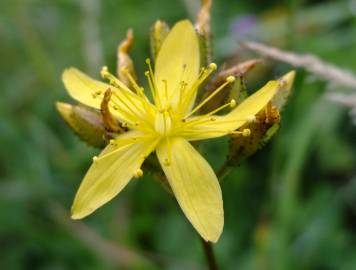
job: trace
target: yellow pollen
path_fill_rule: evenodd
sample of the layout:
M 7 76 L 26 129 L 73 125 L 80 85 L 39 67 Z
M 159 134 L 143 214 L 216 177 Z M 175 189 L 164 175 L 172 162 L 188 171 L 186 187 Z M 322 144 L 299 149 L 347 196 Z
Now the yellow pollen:
M 254 115 L 249 115 L 247 118 L 247 122 L 249 123 L 253 123 L 256 122 L 256 116 Z
M 232 131 L 228 132 L 228 134 L 235 135 L 242 135 L 243 137 L 247 137 L 251 135 L 251 130 L 247 128 L 248 129 L 243 129 L 243 131 Z
M 141 169 L 137 169 L 135 173 L 134 172 L 134 177 L 137 178 L 144 176 L 143 175 L 143 171 Z
M 232 108 L 236 106 L 236 100 L 234 99 L 233 98 L 230 102 L 230 107 Z
M 151 92 L 154 102 L 157 107 L 161 107 L 161 103 L 158 94 L 157 87 L 155 82 L 153 70 L 151 64 L 151 62 L 149 58 L 146 59 L 146 63 L 148 66 L 149 70 L 145 72 L 145 76 L 147 77 L 148 85 L 149 83 L 149 88 Z
M 126 67 L 123 67 L 121 70 L 127 77 L 135 90 L 137 94 L 141 96 L 142 97 L 143 92 L 141 87 L 139 87 L 139 86 Z
M 225 83 L 222 84 L 198 105 L 187 115 L 183 118 L 187 118 L 192 115 L 202 107 L 215 96 L 230 83 L 234 82 L 235 78 L 234 76 L 229 76 L 228 78 L 227 76 Z M 230 103 L 228 103 L 215 110 L 214 109 L 214 113 L 217 111 L 221 110 L 221 109 L 226 107 L 227 106 L 225 105 L 230 106 Z M 233 105 L 233 103 L 235 102 L 231 101 Z M 208 114 L 213 114 L 211 113 L 210 113 Z
M 200 72 L 198 76 L 198 79 L 192 84 L 188 90 L 188 92 L 185 96 L 184 99 L 180 99 L 179 104 L 181 106 L 184 108 L 186 108 L 191 100 L 191 98 L 195 95 L 198 90 L 200 85 L 209 77 L 211 73 L 217 69 L 217 65 L 215 63 L 211 63 L 207 68 L 201 68 Z
M 251 130 L 249 129 L 244 129 L 242 132 L 242 136 L 247 137 L 251 135 Z
M 210 63 L 209 66 L 210 69 L 215 70 L 217 69 L 217 65 L 214 63 Z
M 235 77 L 233 76 L 228 76 L 226 79 L 227 82 L 232 83 L 235 81 Z
M 108 71 L 108 67 L 107 66 L 103 66 L 100 72 L 101 76 L 104 78 L 106 78 L 109 73 Z

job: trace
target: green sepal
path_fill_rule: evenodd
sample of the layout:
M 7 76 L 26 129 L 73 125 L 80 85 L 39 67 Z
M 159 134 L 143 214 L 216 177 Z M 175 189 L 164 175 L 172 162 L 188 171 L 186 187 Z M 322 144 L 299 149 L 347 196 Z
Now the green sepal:
M 150 41 L 151 55 L 153 59 L 157 59 L 156 58 L 161 47 L 170 30 L 169 26 L 166 22 L 161 20 L 157 20 L 151 28 L 150 33 Z
M 238 165 L 245 159 L 253 155 L 264 146 L 265 146 L 270 139 L 275 135 L 279 128 L 280 124 L 280 115 L 278 109 L 277 109 L 269 104 L 266 108 L 256 115 L 256 121 L 249 123 L 247 123 L 237 130 L 242 133 L 246 129 L 250 130 L 248 137 L 241 134 L 230 135 L 229 146 L 229 153 L 227 161 L 230 166 Z
M 198 42 L 199 40 L 200 56 L 200 65 L 203 67 L 205 67 L 209 65 L 212 61 L 212 44 L 211 37 L 210 33 L 205 33 L 207 32 L 199 33 L 197 30 Z
M 73 105 L 61 102 L 57 102 L 56 107 L 61 116 L 68 125 L 81 140 L 94 147 L 98 148 L 102 148 L 108 143 L 108 139 L 101 116 L 99 112 L 85 106 L 81 105 Z

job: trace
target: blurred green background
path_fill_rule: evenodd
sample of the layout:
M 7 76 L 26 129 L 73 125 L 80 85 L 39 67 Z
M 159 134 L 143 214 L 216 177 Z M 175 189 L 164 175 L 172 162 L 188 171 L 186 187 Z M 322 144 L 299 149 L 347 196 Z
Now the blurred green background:
M 68 211 L 77 188 L 94 155 L 98 152 L 75 137 L 56 112 L 54 104 L 58 100 L 71 102 L 61 82 L 61 74 L 64 68 L 74 65 L 98 79 L 100 67 L 105 63 L 114 71 L 116 63 L 116 49 L 129 27 L 133 28 L 136 37 L 132 55 L 141 78 L 145 67 L 144 60 L 149 54 L 149 27 L 158 17 L 172 24 L 179 19 L 188 17 L 193 19 L 199 6 L 199 0 L 153 0 L 149 1 L 127 0 L 50 0 L 0 0 L 0 224 L 0 269 L 206 269 L 199 239 L 174 200 L 148 175 L 141 179 L 132 181 L 119 196 L 83 221 L 71 222 Z M 220 241 L 214 246 L 221 269 L 278 269 L 356 269 L 356 127 L 351 124 L 346 109 L 327 100 L 324 96 L 326 90 L 341 91 L 340 87 L 332 86 L 301 70 L 297 70 L 297 81 L 287 109 L 283 113 L 281 130 L 265 148 L 233 171 L 222 183 L 225 213 L 225 227 Z M 315 54 L 326 60 L 356 72 L 356 1 L 296 0 L 286 1 L 216 0 L 213 5 L 212 20 L 215 60 L 219 65 L 232 56 L 237 61 L 254 56 L 238 48 L 240 40 L 253 39 L 298 52 Z M 269 61 L 261 68 L 254 70 L 246 81 L 250 91 L 272 78 L 276 78 L 292 67 Z M 226 140 L 222 139 L 205 145 L 205 155 L 216 170 L 226 155 Z

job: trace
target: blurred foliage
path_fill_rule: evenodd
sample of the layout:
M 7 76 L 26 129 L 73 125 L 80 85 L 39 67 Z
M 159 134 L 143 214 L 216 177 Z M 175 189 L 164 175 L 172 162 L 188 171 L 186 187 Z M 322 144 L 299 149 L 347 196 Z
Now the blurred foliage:
M 62 69 L 74 65 L 93 75 L 98 75 L 102 63 L 115 68 L 117 46 L 129 27 L 133 28 L 135 35 L 133 54 L 140 78 L 143 79 L 144 60 L 149 54 L 149 27 L 157 18 L 164 19 L 171 24 L 182 18 L 194 16 L 200 1 L 76 0 L 0 0 L 0 84 L 1 88 L 0 109 L 0 269 L 204 269 L 204 259 L 198 238 L 173 199 L 148 175 L 141 180 L 133 180 L 120 196 L 82 222 L 70 221 L 68 211 L 77 188 L 96 151 L 79 141 L 64 124 L 55 109 L 55 100 L 70 101 L 61 82 Z M 225 228 L 221 239 L 215 247 L 221 269 L 356 269 L 356 129 L 349 121 L 345 109 L 324 99 L 327 84 L 299 69 L 293 95 L 282 117 L 282 128 L 268 146 L 233 171 L 222 183 L 225 208 Z M 283 48 L 315 54 L 326 60 L 356 71 L 356 1 L 297 0 L 283 1 L 238 1 L 220 0 L 213 3 L 212 27 L 215 39 L 214 48 L 216 63 L 234 62 L 253 57 L 239 48 L 238 42 L 247 38 L 257 39 Z M 262 85 L 271 76 L 276 78 L 289 69 L 286 65 L 268 62 L 248 75 L 247 85 L 250 90 Z M 226 140 L 220 139 L 203 146 L 209 161 L 217 170 L 227 154 L 222 150 L 227 144 Z

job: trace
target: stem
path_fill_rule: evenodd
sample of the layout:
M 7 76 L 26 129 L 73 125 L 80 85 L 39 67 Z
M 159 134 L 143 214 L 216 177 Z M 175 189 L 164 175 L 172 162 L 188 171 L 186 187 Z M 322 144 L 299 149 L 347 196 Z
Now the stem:
M 214 255 L 213 247 L 211 243 L 206 241 L 202 238 L 200 237 L 203 248 L 208 266 L 209 268 L 209 270 L 219 270 L 216 260 L 215 256 Z
M 223 182 L 221 181 L 228 175 L 232 168 L 232 166 L 228 165 L 228 162 L 225 162 L 218 171 L 217 173 L 217 177 L 219 180 L 219 182 Z

